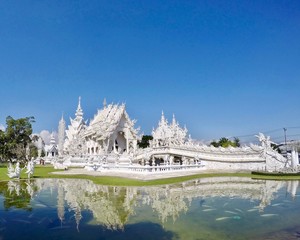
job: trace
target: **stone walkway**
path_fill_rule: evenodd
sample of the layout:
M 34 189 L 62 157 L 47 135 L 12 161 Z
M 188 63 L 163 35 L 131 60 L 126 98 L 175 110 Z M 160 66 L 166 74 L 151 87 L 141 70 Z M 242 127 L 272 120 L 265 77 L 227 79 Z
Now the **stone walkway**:
M 100 172 L 98 171 L 88 171 L 82 168 L 72 168 L 65 171 L 54 172 L 51 174 L 66 175 L 81 175 L 100 176 L 104 176 L 121 177 L 139 180 L 143 180 L 145 181 L 158 179 L 162 179 L 176 177 L 188 176 L 191 175 L 209 173 L 216 173 L 216 171 L 199 169 L 189 170 L 183 170 L 160 172 L 134 172 L 114 171 L 104 170 Z

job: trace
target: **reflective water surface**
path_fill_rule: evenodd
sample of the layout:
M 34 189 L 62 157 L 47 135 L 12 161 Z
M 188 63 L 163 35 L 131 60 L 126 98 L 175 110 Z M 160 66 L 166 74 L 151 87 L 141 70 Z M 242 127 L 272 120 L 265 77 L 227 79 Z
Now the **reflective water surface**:
M 271 181 L 234 177 L 218 177 L 195 180 L 178 184 L 152 187 L 113 187 L 97 185 L 88 180 L 56 179 L 37 179 L 29 181 L 0 182 L 0 239 L 203 239 L 207 240 L 214 239 L 300 239 L 300 223 L 299 219 L 300 205 L 299 181 Z

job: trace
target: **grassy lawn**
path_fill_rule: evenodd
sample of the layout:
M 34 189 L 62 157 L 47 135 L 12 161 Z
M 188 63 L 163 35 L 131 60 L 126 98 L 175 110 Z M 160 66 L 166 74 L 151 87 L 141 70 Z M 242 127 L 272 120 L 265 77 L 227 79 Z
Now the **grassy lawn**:
M 174 177 L 166 179 L 161 179 L 145 181 L 126 178 L 119 177 L 103 176 L 77 175 L 59 175 L 49 174 L 52 172 L 63 171 L 65 170 L 56 170 L 51 166 L 42 166 L 36 165 L 34 174 L 32 178 L 59 178 L 82 179 L 88 179 L 92 181 L 96 184 L 118 186 L 147 186 L 167 184 L 177 183 L 194 179 L 200 178 L 215 177 L 228 176 L 247 177 L 251 177 L 256 179 L 289 180 L 300 180 L 300 176 L 267 176 L 255 175 L 248 173 L 206 173 L 186 176 L 178 177 Z M 7 175 L 7 168 L 5 164 L 0 167 L 0 181 L 8 181 L 9 177 Z M 27 179 L 26 170 L 24 169 L 21 175 L 21 179 Z

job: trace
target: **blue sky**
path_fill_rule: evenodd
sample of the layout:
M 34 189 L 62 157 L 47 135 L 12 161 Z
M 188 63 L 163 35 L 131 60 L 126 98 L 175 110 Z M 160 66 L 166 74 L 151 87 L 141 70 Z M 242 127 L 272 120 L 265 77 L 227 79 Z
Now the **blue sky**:
M 17 1 L 0 1 L 0 124 L 5 125 L 5 117 L 10 115 L 16 118 L 34 115 L 36 122 L 33 126 L 36 133 L 42 130 L 56 130 L 62 111 L 66 119 L 73 117 L 77 106 L 78 96 L 82 96 L 82 105 L 86 119 L 91 119 L 106 97 L 107 102 L 121 103 L 125 101 L 130 117 L 138 120 L 137 124 L 146 135 L 156 126 L 162 110 L 170 121 L 173 113 L 181 125 L 186 125 L 193 138 L 208 140 L 236 136 L 251 135 L 260 131 L 267 132 L 278 141 L 283 140 L 283 127 L 287 127 L 288 139 L 300 139 L 300 110 L 299 106 L 300 70 L 300 1 L 227 1 L 161 1 L 92 1 L 31 1 L 27 0 Z

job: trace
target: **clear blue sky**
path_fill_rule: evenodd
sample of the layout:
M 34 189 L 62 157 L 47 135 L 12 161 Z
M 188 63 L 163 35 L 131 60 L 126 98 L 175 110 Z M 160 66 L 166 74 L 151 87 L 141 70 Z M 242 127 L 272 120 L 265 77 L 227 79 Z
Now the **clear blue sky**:
M 152 0 L 148 1 L 92 1 L 72 1 L 54 0 L 44 1 L 0 1 L 0 124 L 5 125 L 5 118 L 9 115 L 15 118 L 30 116 L 35 116 L 34 131 L 49 130 L 56 130 L 63 111 L 67 120 L 74 115 L 78 100 L 78 96 L 82 96 L 82 105 L 86 119 L 90 119 L 102 105 L 104 97 L 109 102 L 120 103 L 125 102 L 130 117 L 138 120 L 137 124 L 146 135 L 157 125 L 162 109 L 170 120 L 174 112 L 180 124 L 186 125 L 193 138 L 209 140 L 232 136 L 239 136 L 274 130 L 270 135 L 279 140 L 283 139 L 283 127 L 287 127 L 288 138 L 300 138 L 300 128 L 290 128 L 300 126 L 299 92 L 300 88 L 300 0 L 246 1 L 212 1 L 175 1 Z

